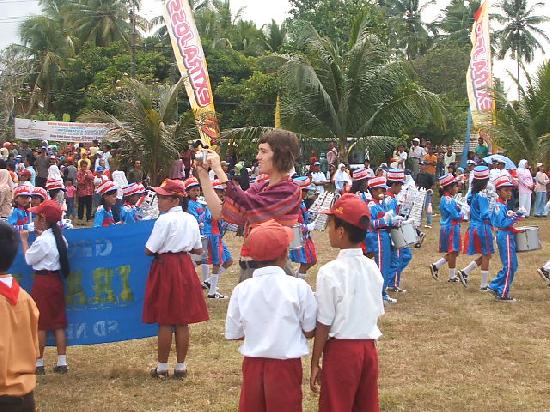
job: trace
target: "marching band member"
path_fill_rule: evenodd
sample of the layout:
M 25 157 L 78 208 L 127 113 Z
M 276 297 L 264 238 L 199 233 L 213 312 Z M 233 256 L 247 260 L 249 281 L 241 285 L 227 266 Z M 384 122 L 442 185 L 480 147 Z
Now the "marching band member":
M 97 187 L 96 191 L 101 197 L 101 204 L 97 207 L 93 227 L 107 227 L 115 224 L 112 209 L 116 202 L 117 187 L 116 187 L 115 183 L 109 180 L 106 180 Z
M 440 224 L 440 233 L 439 252 L 446 254 L 430 266 L 432 277 L 437 280 L 439 277 L 439 270 L 443 265 L 448 264 L 449 270 L 449 277 L 448 282 L 456 282 L 459 280 L 456 274 L 456 260 L 460 250 L 461 239 L 460 224 L 464 216 L 454 198 L 458 191 L 458 184 L 455 178 L 452 174 L 445 174 L 439 179 L 440 189 L 442 193 L 440 204 L 440 211 L 441 215 Z
M 372 199 L 372 197 L 368 189 L 368 185 L 369 173 L 367 169 L 363 167 L 353 170 L 353 180 L 350 192 L 354 194 L 360 198 L 367 206 Z
M 467 202 L 470 207 L 470 225 L 465 235 L 463 253 L 470 255 L 479 255 L 477 259 L 473 260 L 463 269 L 458 271 L 458 275 L 461 282 L 466 287 L 468 282 L 469 274 L 479 266 L 481 266 L 481 281 L 480 290 L 487 290 L 489 271 L 489 265 L 491 257 L 494 252 L 493 236 L 491 222 L 491 214 L 489 208 L 489 200 L 485 192 L 489 179 L 489 168 L 486 166 L 478 166 L 473 169 L 473 178 L 467 199 Z
M 201 232 L 201 236 L 205 236 L 204 230 L 207 205 L 197 199 L 201 194 L 201 185 L 195 177 L 191 177 L 184 182 L 184 184 L 188 199 L 187 212 L 194 216 L 199 226 Z M 201 267 L 201 271 L 203 284 L 203 288 L 209 289 L 210 285 L 209 280 L 209 266 L 207 261 L 208 257 L 206 250 L 203 250 L 203 254 L 200 256 L 194 256 L 193 259 L 196 265 Z
M 31 207 L 34 207 L 39 205 L 43 202 L 48 199 L 48 193 L 44 188 L 37 186 L 33 188 L 33 189 L 31 197 Z
M 122 188 L 123 200 L 123 204 L 121 208 L 120 215 L 120 221 L 125 224 L 129 224 L 134 223 L 139 220 L 138 211 L 137 207 L 135 206 L 138 200 L 139 200 L 140 194 L 138 193 L 139 187 L 137 183 L 132 183 Z
M 14 203 L 15 204 L 10 215 L 7 219 L 7 223 L 13 226 L 17 231 L 25 230 L 34 231 L 34 225 L 32 222 L 31 215 L 28 209 L 30 204 L 32 193 L 32 187 L 25 185 L 16 187 L 13 191 Z
M 299 278 L 305 279 L 307 275 L 307 271 L 317 263 L 317 254 L 314 242 L 311 236 L 311 232 L 314 226 L 314 222 L 310 222 L 310 215 L 305 203 L 304 200 L 308 192 L 311 188 L 311 180 L 305 176 L 301 176 L 293 179 L 294 183 L 301 188 L 302 194 L 302 201 L 300 205 L 300 214 L 298 218 L 298 222 L 301 226 L 304 242 L 303 246 L 300 249 L 290 250 L 289 257 L 292 262 L 301 264 L 296 275 Z

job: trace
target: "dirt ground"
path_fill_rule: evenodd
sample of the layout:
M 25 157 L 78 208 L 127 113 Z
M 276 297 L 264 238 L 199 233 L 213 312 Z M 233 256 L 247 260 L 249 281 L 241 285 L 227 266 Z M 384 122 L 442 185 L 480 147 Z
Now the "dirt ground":
M 421 249 L 414 249 L 413 260 L 403 276 L 402 286 L 408 290 L 406 294 L 397 296 L 399 302 L 389 307 L 379 323 L 383 334 L 379 342 L 381 408 L 385 411 L 550 411 L 550 290 L 536 273 L 536 268 L 549 259 L 550 221 L 530 219 L 528 223 L 540 225 L 544 249 L 519 255 L 520 266 L 511 292 L 519 301 L 513 304 L 495 302 L 491 295 L 479 291 L 480 271 L 472 273 L 470 286 L 466 289 L 461 285 L 446 283 L 447 271 L 443 268 L 440 281 L 433 281 L 427 267 L 437 256 L 438 227 L 427 229 L 428 237 Z M 39 377 L 36 392 L 37 403 L 41 411 L 117 411 L 233 411 L 237 409 L 241 374 L 241 356 L 238 352 L 238 343 L 224 341 L 224 320 L 228 301 L 209 301 L 210 321 L 192 327 L 191 348 L 188 358 L 189 376 L 185 381 L 158 381 L 149 377 L 148 370 L 156 364 L 156 338 L 93 346 L 69 347 L 68 357 L 71 369 L 67 376 L 57 376 L 49 371 L 55 360 L 54 350 L 50 348 L 46 353 L 47 375 Z M 337 252 L 329 247 L 327 233 L 315 232 L 320 265 L 335 257 Z M 304 411 L 317 411 L 317 399 L 307 385 L 309 377 L 309 357 L 304 363 Z M 228 295 L 236 283 L 238 270 L 234 267 L 224 274 L 220 289 Z M 242 239 L 228 233 L 227 241 L 236 258 Z M 491 276 L 501 268 L 498 256 L 491 261 Z M 313 287 L 318 266 L 310 271 L 309 282 Z M 458 266 L 463 266 L 471 260 L 461 255 Z

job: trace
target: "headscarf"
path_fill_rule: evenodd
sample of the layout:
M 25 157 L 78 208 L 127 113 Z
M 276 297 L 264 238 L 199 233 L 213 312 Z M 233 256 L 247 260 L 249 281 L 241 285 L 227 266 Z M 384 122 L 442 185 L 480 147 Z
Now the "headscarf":
M 518 167 L 520 169 L 526 169 L 526 167 L 528 163 L 529 162 L 525 159 L 521 159 L 523 160 L 520 160 Z
M 7 169 L 0 169 L 0 190 L 6 187 L 10 189 L 11 191 L 11 184 L 10 186 L 11 178 L 11 177 Z
M 338 166 L 337 170 L 334 177 L 334 181 L 347 181 L 351 178 L 350 177 L 346 172 L 345 170 L 346 169 L 342 170 L 346 166 L 342 163 L 341 162 Z

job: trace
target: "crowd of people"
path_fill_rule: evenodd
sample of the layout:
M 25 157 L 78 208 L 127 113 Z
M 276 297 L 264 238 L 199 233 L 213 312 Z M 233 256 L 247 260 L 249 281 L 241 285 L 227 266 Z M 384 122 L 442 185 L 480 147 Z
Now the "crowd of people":
M 170 376 L 168 362 L 172 342 L 175 338 L 177 362 L 171 376 L 182 379 L 187 376 L 186 358 L 190 342 L 188 325 L 209 320 L 206 299 L 227 299 L 218 287 L 220 276 L 234 263 L 223 237 L 231 224 L 245 236 L 238 261 L 240 269 L 239 283 L 231 293 L 226 319 L 225 336 L 231 340 L 242 340 L 243 376 L 239 405 L 240 411 L 302 410 L 302 357 L 308 354 L 307 339 L 314 337 L 310 386 L 314 392 L 320 390 L 319 411 L 379 411 L 377 350 L 374 342 L 382 335 L 377 325 L 386 305 L 397 303 L 397 295 L 404 293 L 400 279 L 414 258 L 412 247 L 421 245 L 421 240 L 398 246 L 392 239 L 392 231 L 416 224 L 400 196 L 407 187 L 426 190 L 425 214 L 427 229 L 432 225 L 434 190 L 439 187 L 440 234 L 439 251 L 443 256 L 428 267 L 434 279 L 439 279 L 442 267 L 448 265 L 449 283 L 461 282 L 467 288 L 474 270 L 481 267 L 481 291 L 491 292 L 499 302 L 514 302 L 510 292 L 518 264 L 515 241 L 516 223 L 529 216 L 525 188 L 534 184 L 526 162 L 521 162 L 517 171 L 506 169 L 506 161 L 497 157 L 487 165 L 488 150 L 482 139 L 464 171 L 459 168 L 452 149 L 445 152 L 441 171 L 435 148 L 415 138 L 408 153 L 399 145 L 389 161 L 373 169 L 369 160 L 351 171 L 341 163 L 334 143 L 318 159 L 314 152 L 302 173 L 296 174 L 300 145 L 292 132 L 276 129 L 260 137 L 255 164 L 248 170 L 242 162 L 222 161 L 218 153 L 196 144 L 175 161 L 168 177 L 160 186 L 148 188 L 156 194 L 159 215 L 145 245 L 145 253 L 154 257 L 147 280 L 142 317 L 143 322 L 158 324 L 158 358 L 151 375 L 162 380 Z M 9 152 L 0 170 L 0 197 L 9 186 L 9 207 L 1 209 L 6 223 L 0 222 L 0 283 L 0 308 L 9 328 L 24 345 L 7 342 L 20 370 L 0 369 L 0 402 L 15 402 L 25 411 L 34 409 L 35 374 L 46 374 L 43 357 L 47 331 L 55 332 L 58 357 L 54 373 L 68 373 L 65 331 L 67 324 L 63 281 L 70 273 L 67 242 L 62 231 L 72 227 L 67 221 L 74 213 L 76 195 L 80 221 L 96 201 L 94 227 L 136 223 L 145 217 L 140 209 L 148 186 L 138 161 L 125 173 L 111 147 L 70 145 L 59 151 L 46 144 L 34 150 L 25 145 L 4 147 Z M 329 246 L 339 250 L 337 258 L 322 266 L 317 273 L 315 295 L 306 280 L 307 272 L 317 263 L 317 251 L 311 234 L 316 224 L 309 209 L 315 198 L 329 189 L 337 194 L 335 203 L 327 210 Z M 18 287 L 17 280 L 8 273 L 20 243 L 26 260 L 36 273 L 30 296 Z M 490 281 L 489 268 L 496 240 L 503 268 Z M 459 252 L 476 257 L 462 270 L 456 269 Z M 539 276 L 550 283 L 550 264 L 539 267 Z M 461 226 L 467 219 L 469 226 L 462 240 Z M 514 191 L 518 191 L 519 208 L 512 202 Z M 29 245 L 28 236 L 34 230 L 37 239 Z M 549 178 L 534 176 L 542 186 Z M 467 203 L 456 197 L 461 190 Z

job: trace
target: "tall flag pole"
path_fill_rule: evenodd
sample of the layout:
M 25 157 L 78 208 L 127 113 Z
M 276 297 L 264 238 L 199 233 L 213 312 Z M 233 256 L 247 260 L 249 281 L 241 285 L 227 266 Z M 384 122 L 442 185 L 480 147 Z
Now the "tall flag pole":
M 192 10 L 187 0 L 168 0 L 164 6 L 164 14 L 167 30 L 169 34 L 179 70 L 183 78 L 190 104 L 201 139 L 202 144 L 217 150 L 220 129 L 214 106 L 214 101 L 209 77 L 207 69 L 207 64 L 200 38 L 194 19 Z
M 495 102 L 493 90 L 493 83 L 491 53 L 489 26 L 489 14 L 490 0 L 484 0 L 474 15 L 474 24 L 473 24 L 470 37 L 472 45 L 471 58 L 466 77 L 467 87 L 472 125 L 475 131 L 484 130 L 488 129 L 492 122 L 494 117 L 495 107 Z

